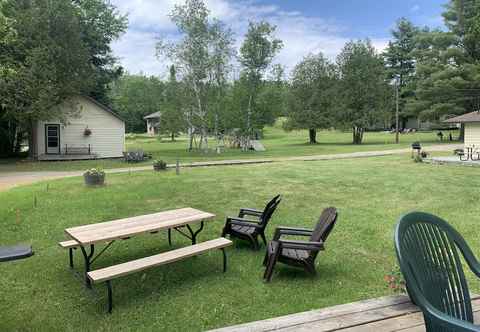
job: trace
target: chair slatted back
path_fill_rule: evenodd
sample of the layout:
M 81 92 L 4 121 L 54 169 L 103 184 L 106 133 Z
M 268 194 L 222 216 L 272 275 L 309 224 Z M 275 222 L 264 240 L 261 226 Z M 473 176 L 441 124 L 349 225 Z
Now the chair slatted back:
M 395 232 L 395 246 L 400 266 L 408 286 L 414 284 L 413 289 L 418 290 L 429 303 L 438 310 L 452 317 L 473 323 L 473 317 L 470 294 L 460 258 L 458 245 L 466 245 L 461 235 L 457 232 L 445 221 L 430 214 L 418 212 L 413 212 L 401 217 Z M 425 318 L 428 327 L 430 318 Z M 410 294 L 414 300 L 416 294 Z M 413 288 L 409 286 L 409 291 Z
M 310 237 L 310 241 L 318 242 L 321 241 L 325 243 L 327 239 L 334 227 L 337 219 L 338 215 L 337 209 L 333 207 L 330 207 L 323 210 L 321 215 Z M 319 251 L 311 251 L 310 256 L 311 259 L 315 259 Z
M 260 222 L 259 224 L 263 227 L 261 228 L 265 229 L 273 214 L 280 203 L 281 202 L 280 195 L 279 195 L 275 197 L 277 199 L 272 201 L 268 203 L 265 209 L 260 218 Z
M 279 194 L 272 198 L 266 205 L 264 209 L 260 218 L 262 218 L 264 217 L 266 213 L 272 205 L 276 203 L 279 199 L 281 195 Z

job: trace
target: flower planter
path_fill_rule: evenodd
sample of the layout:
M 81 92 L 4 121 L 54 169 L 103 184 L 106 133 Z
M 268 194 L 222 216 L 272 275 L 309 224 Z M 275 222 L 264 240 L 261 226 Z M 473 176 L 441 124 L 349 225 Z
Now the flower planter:
M 104 173 L 102 174 L 96 174 L 92 175 L 88 174 L 84 174 L 84 180 L 86 185 L 89 186 L 100 186 L 104 185 L 105 178 L 105 174 Z

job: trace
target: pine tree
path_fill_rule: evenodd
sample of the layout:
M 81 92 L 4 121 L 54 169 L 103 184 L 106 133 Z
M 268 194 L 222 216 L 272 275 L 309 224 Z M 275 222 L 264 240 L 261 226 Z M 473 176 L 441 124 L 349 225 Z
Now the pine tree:
M 418 81 L 415 98 L 406 105 L 410 110 L 418 114 L 421 118 L 440 121 L 444 118 L 469 112 L 480 109 L 480 2 L 473 0 L 451 0 L 443 14 L 444 19 L 449 31 L 431 30 L 425 29 L 420 33 L 415 54 L 417 65 L 417 77 Z

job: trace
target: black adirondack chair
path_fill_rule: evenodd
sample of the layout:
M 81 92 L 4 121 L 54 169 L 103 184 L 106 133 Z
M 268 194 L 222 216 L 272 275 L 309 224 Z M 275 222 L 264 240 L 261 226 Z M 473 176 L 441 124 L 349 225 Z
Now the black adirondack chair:
M 222 232 L 222 237 L 224 237 L 228 234 L 232 238 L 238 238 L 246 240 L 251 243 L 255 250 L 259 249 L 258 237 L 259 235 L 266 246 L 267 243 L 265 235 L 265 230 L 273 214 L 281 201 L 280 195 L 277 195 L 267 203 L 264 210 L 260 210 L 245 208 L 240 209 L 239 216 L 237 217 L 227 217 L 225 225 Z M 254 217 L 254 220 L 245 218 L 246 215 Z
M 288 265 L 302 268 L 312 275 L 316 274 L 315 264 L 315 260 L 320 250 L 324 250 L 324 245 L 336 222 L 338 213 L 335 207 L 329 207 L 324 210 L 321 215 L 314 230 L 286 227 L 278 227 L 275 231 L 273 240 L 269 243 L 263 263 L 265 267 L 264 279 L 268 282 L 270 281 L 277 261 L 281 262 Z M 302 236 L 309 237 L 308 241 L 290 240 L 280 238 L 285 235 L 294 236 Z
M 454 228 L 445 221 L 431 214 L 419 212 L 413 212 L 402 216 L 395 230 L 395 247 L 401 271 L 405 278 L 408 292 L 413 301 L 420 307 L 423 313 L 427 331 L 480 331 L 480 326 L 474 324 L 470 293 L 460 257 L 463 256 L 467 264 L 477 277 L 480 277 L 480 264 L 463 238 Z

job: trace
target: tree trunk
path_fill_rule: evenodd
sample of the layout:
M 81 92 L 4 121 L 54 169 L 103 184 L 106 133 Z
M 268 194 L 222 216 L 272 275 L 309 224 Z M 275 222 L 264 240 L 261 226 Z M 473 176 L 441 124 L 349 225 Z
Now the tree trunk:
M 460 129 L 459 136 L 458 140 L 461 142 L 464 142 L 465 132 L 465 125 L 466 124 L 462 123 Z
M 29 135 L 28 139 L 29 149 L 29 158 L 33 160 L 36 160 L 38 156 L 37 145 L 37 141 L 36 137 L 37 133 L 36 126 L 34 121 L 30 121 L 29 124 L 29 129 L 28 131 Z M 47 144 L 47 142 L 44 143 Z
M 310 128 L 309 131 L 309 143 L 312 144 L 317 144 L 316 138 L 317 132 L 315 128 Z
M 175 140 L 175 134 L 173 131 L 171 134 L 171 141 L 174 142 Z
M 353 128 L 353 144 L 361 144 L 363 139 L 363 136 L 364 128 L 359 127 L 355 126 Z

